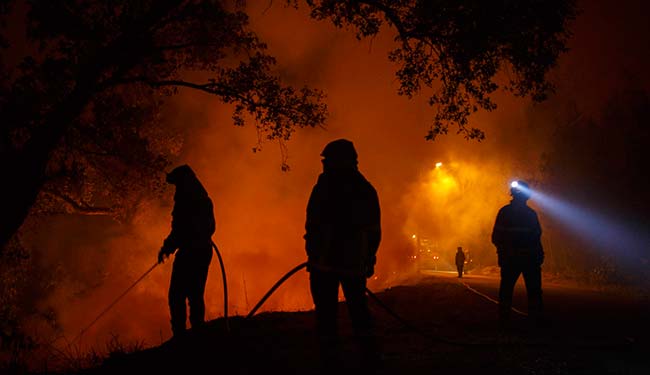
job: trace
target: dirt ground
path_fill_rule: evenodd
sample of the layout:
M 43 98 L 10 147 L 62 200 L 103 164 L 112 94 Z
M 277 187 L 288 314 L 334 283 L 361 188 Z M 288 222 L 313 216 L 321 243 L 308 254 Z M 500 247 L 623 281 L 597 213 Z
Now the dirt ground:
M 524 316 L 515 314 L 511 330 L 501 330 L 496 323 L 496 305 L 486 297 L 496 297 L 498 278 L 469 275 L 461 280 L 446 274 L 432 274 L 401 286 L 375 293 L 382 303 L 403 320 L 398 320 L 372 299 L 369 303 L 375 318 L 383 354 L 378 374 L 461 373 L 510 374 L 650 374 L 650 335 L 647 320 L 650 309 L 646 299 L 630 295 L 609 294 L 555 284 L 545 286 L 545 301 L 547 308 L 547 323 L 542 327 L 533 326 Z M 88 374 L 146 373 L 319 374 L 317 345 L 313 334 L 314 312 L 273 312 L 260 314 L 249 320 L 239 317 L 229 319 L 230 331 L 226 332 L 223 318 L 210 322 L 205 330 L 197 332 L 178 342 L 171 341 L 157 347 L 129 354 L 111 356 L 99 367 L 81 372 Z M 367 369 L 362 368 L 345 307 L 342 302 L 339 313 L 341 334 L 344 348 L 343 366 L 336 373 L 368 373 Z M 525 290 L 518 284 L 514 306 L 521 305 L 525 298 Z

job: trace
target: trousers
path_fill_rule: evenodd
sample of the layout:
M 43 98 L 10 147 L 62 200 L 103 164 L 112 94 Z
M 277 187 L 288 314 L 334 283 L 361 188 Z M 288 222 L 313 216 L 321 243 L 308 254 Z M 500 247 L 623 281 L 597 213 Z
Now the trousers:
M 534 259 L 521 258 L 506 259 L 502 261 L 500 272 L 501 276 L 499 292 L 499 318 L 502 320 L 508 320 L 510 316 L 514 287 L 520 275 L 523 275 L 527 293 L 529 315 L 535 317 L 542 313 L 543 307 L 542 291 L 541 266 Z
M 339 343 L 337 329 L 338 295 L 339 284 L 342 288 L 355 336 L 361 350 L 362 364 L 369 370 L 375 366 L 379 357 L 379 350 L 377 341 L 375 336 L 373 319 L 370 312 L 365 292 L 367 279 L 363 276 L 342 276 L 336 273 L 316 270 L 310 270 L 310 289 L 315 307 L 317 331 L 319 339 L 322 365 L 326 367 L 334 365 L 339 359 Z
M 205 249 L 180 249 L 177 254 L 174 261 L 170 283 L 168 298 L 171 320 L 171 326 L 174 336 L 181 334 L 186 331 L 187 309 L 187 303 L 189 303 L 189 318 L 192 329 L 204 325 L 205 313 L 205 308 L 204 295 L 210 261 L 211 261 L 211 248 Z

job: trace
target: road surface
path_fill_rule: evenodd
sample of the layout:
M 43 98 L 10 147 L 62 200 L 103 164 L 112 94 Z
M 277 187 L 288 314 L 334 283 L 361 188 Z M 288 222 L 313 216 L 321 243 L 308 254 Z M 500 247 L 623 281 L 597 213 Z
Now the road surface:
M 647 300 L 636 295 L 613 291 L 605 292 L 549 283 L 544 283 L 544 296 L 548 323 L 542 327 L 531 325 L 525 316 L 514 314 L 512 330 L 502 331 L 497 324 L 497 310 L 498 278 L 468 275 L 459 280 L 454 273 L 428 272 L 412 282 L 375 292 L 381 303 L 370 303 L 383 353 L 378 374 L 428 374 L 445 373 L 468 374 L 551 374 L 555 375 L 594 374 L 650 375 L 649 326 L 646 321 L 650 316 Z M 318 347 L 314 334 L 314 316 L 312 311 L 262 313 L 249 320 L 238 317 L 231 319 L 231 332 L 224 331 L 223 320 L 210 321 L 206 330 L 181 342 L 172 342 L 137 353 L 114 358 L 98 368 L 84 372 L 89 374 L 142 373 L 179 373 L 195 370 L 202 373 L 258 374 L 263 373 L 299 374 L 318 374 Z M 339 313 L 340 321 L 339 330 L 344 350 L 342 366 L 338 374 L 367 374 L 367 368 L 361 367 L 346 308 L 342 302 Z M 521 282 L 515 289 L 515 308 L 526 313 L 525 291 Z
M 607 289 L 599 290 L 564 284 L 545 282 L 543 286 L 545 312 L 550 324 L 559 328 L 565 328 L 569 332 L 616 341 L 623 340 L 631 342 L 644 340 L 650 337 L 650 305 L 648 297 L 623 290 Z M 462 278 L 457 278 L 457 273 L 441 271 L 426 271 L 422 273 L 434 277 L 454 279 L 494 302 L 498 299 L 499 278 L 494 276 L 466 275 Z M 525 286 L 521 276 L 515 288 L 513 300 L 513 308 L 524 313 L 528 312 Z

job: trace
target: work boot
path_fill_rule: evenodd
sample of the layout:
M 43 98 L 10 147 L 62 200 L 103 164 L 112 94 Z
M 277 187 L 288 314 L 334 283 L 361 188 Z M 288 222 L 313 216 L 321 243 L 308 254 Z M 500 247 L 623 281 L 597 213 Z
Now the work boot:
M 499 309 L 498 320 L 498 330 L 502 332 L 510 332 L 512 329 L 512 324 L 510 310 L 508 309 Z
M 173 323 L 172 321 L 172 330 L 173 338 L 177 340 L 184 338 L 187 334 L 187 330 L 184 324 L 182 325 Z

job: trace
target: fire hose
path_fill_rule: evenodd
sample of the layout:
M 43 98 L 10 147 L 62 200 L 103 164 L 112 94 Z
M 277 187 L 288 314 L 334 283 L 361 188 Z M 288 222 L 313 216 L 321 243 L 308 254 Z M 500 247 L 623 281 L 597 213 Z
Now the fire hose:
M 495 345 L 508 345 L 533 347 L 540 346 L 558 345 L 558 343 L 552 343 L 536 342 L 538 343 L 516 341 L 508 343 L 504 342 L 487 341 L 479 342 L 459 341 L 448 339 L 439 335 L 432 335 L 417 327 L 403 318 L 384 303 L 371 291 L 366 286 L 365 291 L 372 300 L 406 328 L 414 332 L 427 339 L 450 345 L 466 347 L 482 348 L 487 346 L 492 347 Z M 279 279 L 247 315 L 246 319 L 251 318 L 266 301 L 283 283 L 297 272 L 309 264 L 305 262 L 296 266 Z M 571 344 L 567 342 L 559 343 L 568 347 L 592 348 L 609 347 L 613 346 L 617 347 L 621 345 L 596 343 L 592 345 L 578 344 Z M 475 290 L 464 283 L 460 283 L 472 292 L 492 302 L 499 303 L 486 295 Z M 523 316 L 529 315 L 521 311 L 511 308 L 516 313 Z
M 224 263 L 221 255 L 214 241 L 210 241 L 214 250 L 218 257 L 222 275 L 224 300 L 224 319 L 225 323 L 226 331 L 230 330 L 229 324 L 228 313 L 228 299 L 227 280 Z
M 86 331 L 90 328 L 98 321 L 119 302 L 124 296 L 147 276 L 151 271 L 158 266 L 158 263 L 156 262 L 141 276 L 132 284 L 119 296 L 110 304 L 89 324 L 83 329 L 80 332 L 73 340 L 71 343 L 74 343 L 81 338 Z
M 405 320 L 386 305 L 371 291 L 366 286 L 365 290 L 368 295 L 381 307 L 388 313 L 406 327 L 419 333 L 428 338 L 443 342 L 448 344 L 466 346 L 483 345 L 481 344 L 457 342 L 437 336 L 428 335 Z M 283 283 L 301 269 L 305 268 L 308 264 L 307 262 L 303 262 L 292 269 L 277 281 L 248 314 L 247 314 L 246 319 L 251 318 L 266 301 Z
M 366 286 L 365 290 L 369 297 L 390 315 L 398 321 L 405 327 L 426 338 L 447 344 L 456 346 L 475 347 L 492 346 L 497 343 L 491 342 L 472 342 L 451 340 L 438 335 L 433 335 L 429 334 L 410 323 L 386 305 L 371 291 Z M 159 263 L 155 263 L 141 276 L 110 304 L 87 326 L 76 336 L 72 343 L 76 342 L 90 328 L 118 303 L 121 299 L 148 275 Z M 307 266 L 308 262 L 303 262 L 292 269 L 279 279 L 262 298 L 246 316 L 246 319 L 252 318 L 259 309 L 268 299 L 282 284 L 296 273 Z M 221 270 L 224 289 L 224 317 L 226 330 L 229 331 L 229 329 L 227 282 L 224 263 L 216 244 L 212 241 L 212 246 L 218 257 Z M 540 346 L 550 345 L 541 343 L 535 344 L 518 342 L 513 345 Z M 525 314 L 517 310 L 516 313 Z M 480 293 L 476 293 L 482 296 L 484 296 Z
M 74 343 L 82 337 L 84 333 L 94 325 L 138 284 L 156 268 L 160 264 L 156 262 L 141 276 L 133 283 L 101 312 L 93 321 L 80 331 L 80 332 L 70 343 Z M 228 304 L 227 281 L 223 259 L 214 241 L 211 241 L 211 245 L 218 257 L 222 276 L 224 292 L 224 317 L 226 330 L 229 331 L 228 308 Z
M 246 316 L 247 319 L 252 317 L 256 312 L 264 303 L 277 289 L 283 283 L 297 272 L 303 268 L 307 266 L 307 262 L 303 262 L 288 272 L 273 285 L 273 286 L 262 298 L 255 306 Z

